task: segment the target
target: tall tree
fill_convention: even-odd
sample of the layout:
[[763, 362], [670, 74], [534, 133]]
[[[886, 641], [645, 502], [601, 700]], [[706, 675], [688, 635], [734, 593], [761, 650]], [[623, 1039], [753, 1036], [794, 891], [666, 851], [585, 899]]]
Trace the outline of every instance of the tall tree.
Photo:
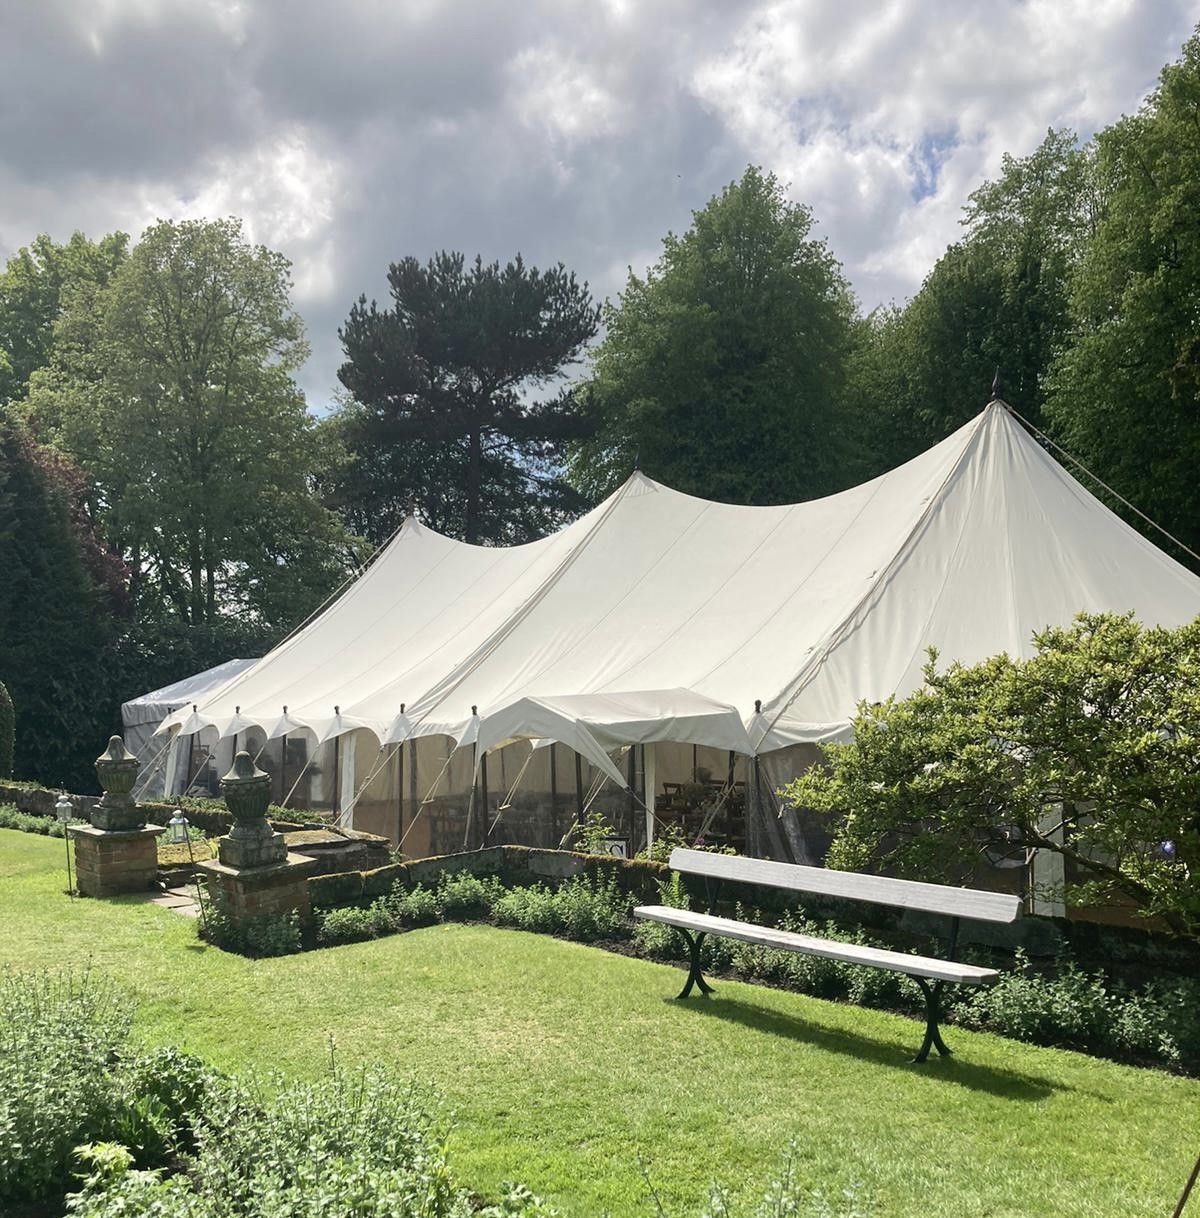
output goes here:
[[1004, 157], [1000, 176], [974, 191], [964, 211], [965, 236], [947, 249], [905, 308], [880, 311], [863, 325], [851, 365], [849, 397], [866, 441], [875, 449], [875, 472], [889, 468], [925, 449], [979, 412], [997, 367], [1002, 370], [1005, 399], [1032, 422], [1040, 419], [1050, 364], [1068, 329], [1069, 278], [1083, 242], [1093, 227], [1095, 200], [1087, 150], [1078, 148], [1073, 132], [1050, 130], [1040, 146], [1026, 158]]
[[638, 458], [645, 472], [683, 491], [735, 501], [768, 503], [808, 497], [836, 487], [844, 475], [837, 403], [850, 337], [854, 303], [840, 268], [824, 242], [814, 237], [811, 211], [790, 201], [774, 176], [752, 167], [693, 216], [692, 227], [681, 237], [668, 233], [659, 260], [643, 278], [631, 273], [617, 303], [605, 310], [606, 336], [595, 351], [592, 374], [581, 394], [599, 429], [595, 437], [576, 446], [570, 467], [572, 481], [591, 496], [605, 493], [627, 476]]
[[1054, 366], [1046, 416], [1059, 440], [1129, 499], [1195, 549], [1200, 548], [1200, 371], [1200, 253], [1200, 36], [1198, 32], [1185, 44], [1180, 60], [1163, 69], [1158, 86], [1140, 110], [1096, 136], [1097, 175], [1103, 207], [1097, 227], [1072, 282], [1071, 340]]
[[141, 614], [174, 616], [192, 627], [238, 612], [281, 628], [306, 612], [337, 576], [345, 533], [316, 499], [310, 482], [316, 466], [315, 427], [291, 374], [308, 354], [301, 321], [289, 305], [289, 264], [281, 255], [247, 242], [237, 221], [158, 223], [149, 229], [103, 287], [73, 292], [56, 327], [52, 365], [34, 374], [25, 410], [39, 434], [71, 453], [96, 481], [96, 507], [113, 542], [128, 559]]
[[469, 267], [461, 253], [442, 252], [423, 265], [410, 256], [389, 267], [392, 307], [381, 309], [361, 296], [339, 333], [347, 356], [338, 376], [358, 405], [339, 421], [356, 477], [363, 478], [370, 503], [357, 509], [393, 527], [411, 499], [453, 528], [470, 542], [522, 540], [572, 505], [569, 491], [556, 476], [555, 459], [564, 441], [579, 433], [580, 420], [565, 390], [538, 397], [556, 384], [596, 332], [599, 315], [587, 288], [560, 264], [546, 271], [526, 266], [519, 255], [503, 267], [477, 258]]
[[49, 362], [53, 344], [54, 327], [72, 291], [86, 285], [103, 286], [127, 254], [128, 236], [119, 232], [107, 235], [95, 243], [76, 231], [65, 244], [57, 244], [43, 233], [11, 257], [0, 275], [0, 404], [21, 398], [32, 374]]
[[0, 410], [0, 679], [6, 684], [17, 707], [15, 762], [16, 775], [82, 791], [95, 788], [90, 764], [112, 725], [111, 707], [106, 698], [105, 654], [117, 630], [107, 579], [98, 581], [88, 566], [95, 560], [96, 539], [82, 535], [73, 500], [81, 478], [61, 456], [39, 447], [16, 419]]

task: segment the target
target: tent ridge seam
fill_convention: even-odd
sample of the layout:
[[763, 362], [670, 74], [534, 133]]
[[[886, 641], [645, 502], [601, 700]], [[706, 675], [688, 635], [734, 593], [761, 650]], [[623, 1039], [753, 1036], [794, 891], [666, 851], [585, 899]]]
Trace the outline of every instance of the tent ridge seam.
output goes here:
[[931, 496], [906, 537], [892, 558], [872, 580], [868, 588], [797, 675], [792, 688], [785, 696], [780, 706], [762, 732], [756, 744], [756, 749], [775, 727], [779, 720], [799, 695], [827, 657], [854, 630], [852, 625], [863, 608], [910, 555], [918, 539], [928, 526], [936, 508], [943, 500], [948, 487], [959, 474], [969, 455], [977, 444], [990, 415], [987, 409], [978, 416], [977, 424], [944, 478]]

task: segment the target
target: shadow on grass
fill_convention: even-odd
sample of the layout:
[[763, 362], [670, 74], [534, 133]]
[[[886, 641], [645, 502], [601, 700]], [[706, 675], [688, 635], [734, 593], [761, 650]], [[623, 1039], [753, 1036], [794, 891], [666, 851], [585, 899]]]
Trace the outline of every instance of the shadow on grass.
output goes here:
[[[739, 1024], [753, 1031], [805, 1043], [826, 1051], [843, 1054], [892, 1069], [901, 1069], [915, 1077], [924, 1076], [1009, 1099], [1027, 1101], [1042, 1099], [1056, 1091], [1073, 1089], [1046, 1079], [1005, 1068], [996, 1068], [967, 1061], [955, 1055], [942, 1059], [934, 1053], [923, 1065], [911, 1062], [924, 1031], [922, 1022], [914, 1020], [911, 1045], [894, 1039], [881, 1040], [827, 1027], [727, 996], [709, 998], [663, 999], [670, 1005], [702, 1016]], [[953, 1027], [944, 1029], [947, 1036], [953, 1036]]]

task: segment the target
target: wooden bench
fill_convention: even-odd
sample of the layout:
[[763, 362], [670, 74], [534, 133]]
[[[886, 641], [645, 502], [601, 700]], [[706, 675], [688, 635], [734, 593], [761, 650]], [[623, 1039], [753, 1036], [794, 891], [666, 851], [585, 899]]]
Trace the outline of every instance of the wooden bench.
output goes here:
[[[695, 986], [706, 996], [713, 990], [700, 973], [700, 950], [707, 934], [890, 971], [910, 976], [922, 990], [926, 1003], [926, 1029], [923, 1042], [913, 1061], [923, 1063], [934, 1046], [942, 1056], [950, 1054], [939, 1031], [941, 995], [946, 984], [976, 985], [991, 984], [999, 972], [955, 961], [961, 918], [1011, 924], [1022, 912], [1022, 899], [1017, 896], [679, 848], [673, 851], [668, 864], [676, 871], [704, 877], [710, 911], [699, 913], [660, 905], [635, 907], [633, 916], [670, 925], [681, 933], [689, 945], [690, 969], [680, 999], [687, 998]], [[717, 916], [713, 913], [723, 881], [767, 886], [796, 892], [850, 899], [943, 915], [950, 919], [946, 956], [928, 957], [824, 939]]]

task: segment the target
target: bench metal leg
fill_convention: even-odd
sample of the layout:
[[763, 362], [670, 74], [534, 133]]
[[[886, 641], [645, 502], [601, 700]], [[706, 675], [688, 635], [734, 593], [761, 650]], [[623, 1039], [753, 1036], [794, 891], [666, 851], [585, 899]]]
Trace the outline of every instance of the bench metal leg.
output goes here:
[[690, 966], [688, 976], [684, 988], [677, 997], [682, 1000], [689, 996], [694, 986], [698, 987], [703, 995], [707, 996], [713, 992], [712, 988], [705, 980], [701, 974], [700, 965], [700, 957], [701, 947], [706, 932], [701, 931], [694, 936], [685, 929], [676, 927], [688, 942], [690, 954]]
[[939, 1028], [940, 1008], [940, 999], [944, 984], [941, 980], [937, 981], [931, 986], [925, 978], [916, 977], [912, 978], [920, 987], [926, 997], [926, 1029], [922, 1044], [912, 1062], [923, 1063], [927, 1058], [931, 1049], [935, 1047], [941, 1056], [950, 1056], [950, 1051], [942, 1039]]

